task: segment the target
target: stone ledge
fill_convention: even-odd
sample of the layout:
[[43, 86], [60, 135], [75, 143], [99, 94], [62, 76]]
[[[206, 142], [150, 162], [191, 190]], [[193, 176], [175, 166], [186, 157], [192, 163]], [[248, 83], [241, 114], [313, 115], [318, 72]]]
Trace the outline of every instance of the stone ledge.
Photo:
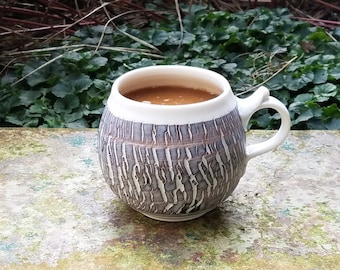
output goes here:
[[[217, 209], [196, 220], [179, 223], [166, 223], [152, 220], [131, 209], [116, 199], [102, 178], [97, 155], [97, 130], [49, 129], [9, 129], [1, 128], [0, 136], [0, 269], [45, 269], [53, 266], [59, 269], [193, 269], [199, 267], [203, 269], [336, 269], [340, 263], [340, 181], [340, 131], [292, 131], [285, 143], [273, 151], [255, 158], [249, 162], [246, 173], [231, 197]], [[250, 131], [249, 143], [262, 140], [271, 135], [271, 131]]]

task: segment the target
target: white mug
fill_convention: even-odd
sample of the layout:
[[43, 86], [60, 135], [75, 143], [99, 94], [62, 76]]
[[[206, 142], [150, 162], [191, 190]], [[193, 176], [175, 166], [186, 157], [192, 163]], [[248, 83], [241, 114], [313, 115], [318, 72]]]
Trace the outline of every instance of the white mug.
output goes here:
[[[118, 78], [114, 83], [99, 126], [99, 158], [104, 178], [116, 196], [136, 210], [151, 218], [166, 221], [185, 221], [201, 216], [215, 208], [233, 192], [245, 172], [247, 163], [250, 159], [273, 149], [284, 141], [290, 131], [290, 118], [286, 107], [275, 98], [270, 96], [267, 88], [261, 87], [249, 97], [244, 99], [237, 98], [233, 93], [227, 80], [218, 73], [205, 69], [194, 67], [175, 65], [145, 67], [129, 71]], [[123, 95], [141, 88], [170, 85], [187, 87], [195, 89], [205, 89], [216, 94], [215, 98], [197, 103], [177, 105], [167, 105], [149, 104], [129, 99]], [[254, 113], [263, 108], [270, 108], [277, 111], [281, 118], [281, 126], [274, 136], [263, 142], [251, 145], [246, 145], [246, 130], [249, 120]]]

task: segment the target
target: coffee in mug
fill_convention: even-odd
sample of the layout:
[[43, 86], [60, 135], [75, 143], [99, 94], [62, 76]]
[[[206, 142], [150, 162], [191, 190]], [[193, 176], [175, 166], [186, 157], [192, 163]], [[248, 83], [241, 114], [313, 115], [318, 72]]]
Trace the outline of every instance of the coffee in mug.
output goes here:
[[130, 92], [125, 94], [126, 97], [133, 100], [141, 102], [153, 104], [168, 105], [176, 105], [196, 103], [205, 101], [213, 98], [219, 95], [210, 91], [205, 89], [195, 89], [178, 85], [167, 85], [165, 86], [156, 86], [150, 87], [134, 90]]
[[[134, 209], [151, 218], [164, 221], [183, 221], [197, 218], [214, 209], [234, 191], [244, 173], [249, 160], [273, 149], [284, 141], [290, 131], [290, 117], [287, 109], [280, 101], [271, 96], [268, 88], [260, 87], [249, 97], [241, 99], [234, 95], [228, 81], [218, 73], [203, 68], [175, 65], [145, 67], [130, 71], [119, 77], [114, 83], [100, 122], [99, 131], [99, 159], [104, 178], [116, 196]], [[137, 101], [129, 98], [137, 89], [164, 88], [173, 87], [172, 91], [180, 86], [181, 92], [184, 88], [196, 91], [193, 96], [199, 96], [199, 89], [208, 89], [216, 97], [197, 102], [191, 101], [187, 104], [172, 105], [152, 104], [142, 102], [145, 98]], [[246, 131], [249, 120], [254, 113], [262, 108], [272, 108], [280, 114], [281, 122], [279, 130], [268, 140], [248, 145]]]

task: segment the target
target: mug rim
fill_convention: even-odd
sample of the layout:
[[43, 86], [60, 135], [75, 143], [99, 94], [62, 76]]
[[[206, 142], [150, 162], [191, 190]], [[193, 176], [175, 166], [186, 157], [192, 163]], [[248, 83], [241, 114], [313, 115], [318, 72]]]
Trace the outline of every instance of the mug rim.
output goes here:
[[[198, 67], [179, 65], [154, 65], [131, 70], [125, 73], [115, 80], [111, 88], [111, 92], [107, 104], [108, 109], [119, 118], [134, 121], [139, 121], [147, 123], [162, 124], [175, 124], [200, 122], [220, 117], [226, 114], [234, 109], [236, 105], [236, 99], [232, 91], [228, 80], [220, 74], [214, 71]], [[174, 77], [188, 80], [197, 79], [196, 84], [204, 82], [208, 85], [213, 85], [216, 91], [220, 91], [217, 96], [211, 99], [195, 103], [170, 105], [155, 104], [145, 103], [127, 98], [122, 92], [122, 85], [132, 90], [144, 88], [140, 84], [136, 87], [126, 85], [133, 85], [136, 78], [142, 79], [146, 87], [151, 87], [150, 83], [150, 79], [158, 76], [162, 76], [169, 80]], [[206, 87], [193, 87], [190, 80], [190, 85], [170, 83], [170, 85], [176, 85], [187, 86], [193, 88], [203, 89]], [[156, 86], [169, 85], [169, 83], [157, 83]], [[224, 109], [222, 115], [219, 103], [223, 104]], [[204, 112], [205, 117], [201, 112]]]

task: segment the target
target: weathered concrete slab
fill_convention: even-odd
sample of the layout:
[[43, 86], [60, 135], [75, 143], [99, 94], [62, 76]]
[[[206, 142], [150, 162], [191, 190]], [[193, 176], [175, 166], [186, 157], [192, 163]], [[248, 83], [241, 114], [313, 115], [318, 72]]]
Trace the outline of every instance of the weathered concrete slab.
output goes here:
[[[152, 220], [141, 215], [115, 199], [101, 175], [96, 152], [97, 130], [41, 129], [0, 129], [0, 269], [43, 269], [51, 267], [58, 269], [300, 269], [339, 269], [340, 265], [340, 131], [294, 131], [283, 145], [273, 152], [265, 154], [250, 161], [246, 173], [235, 192], [221, 207], [196, 220], [180, 223], [167, 223]], [[272, 133], [267, 131], [252, 131], [250, 142], [263, 139]]]

